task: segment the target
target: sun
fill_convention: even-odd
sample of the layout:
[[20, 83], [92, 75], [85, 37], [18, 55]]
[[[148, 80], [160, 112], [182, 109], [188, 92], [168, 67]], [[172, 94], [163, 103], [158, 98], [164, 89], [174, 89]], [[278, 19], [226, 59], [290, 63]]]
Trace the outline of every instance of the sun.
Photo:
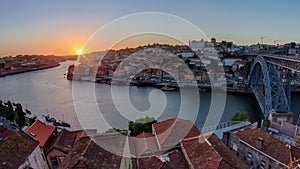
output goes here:
[[78, 49], [77, 51], [76, 49], [76, 54], [78, 55], [82, 55], [83, 54], [83, 50], [82, 49]]

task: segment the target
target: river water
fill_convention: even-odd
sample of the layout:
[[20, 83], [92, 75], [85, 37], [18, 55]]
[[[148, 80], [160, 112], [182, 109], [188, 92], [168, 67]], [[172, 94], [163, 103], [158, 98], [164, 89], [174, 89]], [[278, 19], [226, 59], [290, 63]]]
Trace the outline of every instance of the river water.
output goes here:
[[[158, 121], [164, 120], [174, 117], [185, 117], [185, 112], [193, 111], [199, 100], [194, 99], [195, 91], [187, 91], [181, 98], [181, 91], [173, 91], [163, 92], [157, 89], [149, 87], [121, 86], [114, 86], [113, 90], [115, 94], [112, 98], [112, 90], [110, 85], [87, 82], [69, 81], [63, 76], [70, 64], [75, 63], [72, 61], [62, 62], [59, 67], [9, 76], [0, 79], [0, 99], [5, 101], [10, 100], [17, 102], [22, 103], [24, 109], [30, 109], [34, 115], [43, 120], [42, 115], [47, 114], [54, 117], [59, 120], [63, 120], [71, 124], [73, 129], [88, 128], [96, 128], [101, 132], [111, 127], [126, 128], [128, 121], [140, 117], [149, 116], [156, 117]], [[254, 95], [250, 94], [227, 94], [226, 97], [225, 107], [223, 112], [212, 112], [221, 116], [220, 122], [225, 122], [230, 120], [233, 115], [237, 112], [245, 111], [249, 113], [251, 122], [257, 120], [261, 113]], [[205, 121], [211, 105], [216, 106], [217, 104], [211, 104], [211, 92], [200, 92], [200, 105], [197, 109], [197, 116], [190, 116], [198, 128], [202, 127]], [[297, 102], [300, 98], [300, 94], [292, 94], [292, 110], [297, 118], [300, 110]], [[122, 99], [126, 100], [128, 97], [137, 112], [145, 112], [138, 114], [131, 114], [130, 104], [125, 101], [123, 103]], [[186, 105], [182, 116], [180, 109], [182, 100], [185, 100]], [[115, 106], [114, 97], [124, 106], [119, 107]], [[100, 112], [101, 116], [94, 115]], [[128, 90], [129, 94], [124, 92]], [[124, 104], [128, 104], [127, 108]]]

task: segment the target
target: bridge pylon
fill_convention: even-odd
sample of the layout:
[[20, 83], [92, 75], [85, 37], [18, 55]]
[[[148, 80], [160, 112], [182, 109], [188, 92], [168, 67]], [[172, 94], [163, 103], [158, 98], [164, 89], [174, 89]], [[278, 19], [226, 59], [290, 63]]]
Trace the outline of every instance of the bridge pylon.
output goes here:
[[294, 114], [291, 112], [277, 112], [273, 110], [270, 110], [269, 112], [269, 116], [268, 120], [271, 122], [279, 123], [280, 124], [284, 122], [291, 123], [293, 122], [293, 118]]

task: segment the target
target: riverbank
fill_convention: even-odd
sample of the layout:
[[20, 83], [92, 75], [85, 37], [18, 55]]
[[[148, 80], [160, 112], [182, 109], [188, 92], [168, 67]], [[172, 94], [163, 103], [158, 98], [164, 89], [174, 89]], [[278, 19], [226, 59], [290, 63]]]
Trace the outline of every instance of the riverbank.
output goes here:
[[[104, 116], [99, 118], [97, 123], [104, 132], [109, 127], [123, 128], [128, 125], [128, 121], [120, 116], [119, 113], [124, 113], [126, 116], [131, 114], [131, 111], [125, 111], [119, 112], [115, 107], [115, 101], [112, 95], [111, 86], [105, 84], [80, 81], [70, 81], [62, 77], [70, 65], [76, 63], [75, 61], [67, 61], [65, 62], [60, 62], [60, 66], [54, 68], [41, 71], [37, 71], [32, 73], [24, 73], [0, 78], [0, 95], [2, 100], [10, 100], [23, 104], [24, 108], [29, 110], [39, 119], [44, 120], [43, 115], [47, 114], [55, 119], [68, 122], [71, 126], [72, 130], [79, 129], [86, 126], [85, 120], [78, 117], [89, 117], [98, 118], [100, 112]], [[162, 113], [159, 109], [154, 109], [148, 114], [161, 120], [177, 117], [179, 112], [192, 112], [197, 111], [198, 113], [195, 124], [198, 128], [202, 128], [211, 106], [212, 93], [208, 90], [204, 91], [200, 91], [200, 103], [199, 110], [195, 110], [194, 106], [188, 106], [199, 104], [193, 96], [193, 90], [187, 90], [183, 96], [180, 91], [166, 91], [163, 95], [152, 87], [143, 87], [119, 85], [114, 85], [114, 92], [118, 92], [118, 97], [123, 100], [127, 99], [129, 94], [132, 105], [138, 110], [146, 112], [153, 104], [153, 108], [158, 107], [162, 104], [162, 97], [166, 96], [166, 107]], [[255, 116], [259, 114], [260, 110], [259, 106], [253, 94], [244, 95], [246, 94], [227, 94], [224, 111], [219, 112], [223, 114], [220, 122], [225, 122], [230, 120], [233, 115], [237, 112], [247, 111], [250, 115], [250, 120], [255, 121]], [[297, 93], [292, 99], [292, 108], [293, 112], [300, 112], [297, 102], [300, 98]], [[180, 100], [185, 100], [188, 105], [182, 105]], [[218, 100], [218, 95], [222, 95], [222, 93], [216, 92]], [[298, 113], [294, 115], [298, 118]], [[129, 93], [125, 92], [129, 89]], [[109, 126], [105, 125], [109, 122]], [[82, 114], [84, 116], [77, 116]]]
[[5, 72], [1, 72], [0, 75], [0, 77], [5, 77], [5, 76], [17, 74], [24, 73], [28, 72], [41, 70], [46, 69], [52, 68], [60, 66], [60, 64], [58, 63], [52, 63], [52, 64], [40, 66], [28, 68], [17, 69], [13, 70], [9, 70]]
[[14, 57], [10, 56], [8, 56], [1, 58], [0, 59], [0, 77], [4, 77], [10, 75], [18, 74], [33, 71], [52, 68], [60, 66], [60, 62], [63, 62], [69, 60], [76, 60], [78, 56], [72, 55], [68, 56], [64, 56], [44, 55], [18, 55]]

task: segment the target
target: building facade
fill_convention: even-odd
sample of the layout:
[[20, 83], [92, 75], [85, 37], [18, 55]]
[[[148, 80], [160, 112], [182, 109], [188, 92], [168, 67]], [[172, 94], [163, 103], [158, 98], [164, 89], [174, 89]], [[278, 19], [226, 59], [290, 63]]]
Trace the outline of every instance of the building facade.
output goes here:
[[289, 164], [295, 159], [300, 159], [300, 149], [292, 145], [286, 143], [274, 137], [270, 134], [265, 133], [265, 132], [253, 127], [249, 127], [235, 131], [230, 131], [223, 134], [223, 141], [239, 156], [244, 159], [255, 168], [266, 169], [277, 169], [285, 167]]

